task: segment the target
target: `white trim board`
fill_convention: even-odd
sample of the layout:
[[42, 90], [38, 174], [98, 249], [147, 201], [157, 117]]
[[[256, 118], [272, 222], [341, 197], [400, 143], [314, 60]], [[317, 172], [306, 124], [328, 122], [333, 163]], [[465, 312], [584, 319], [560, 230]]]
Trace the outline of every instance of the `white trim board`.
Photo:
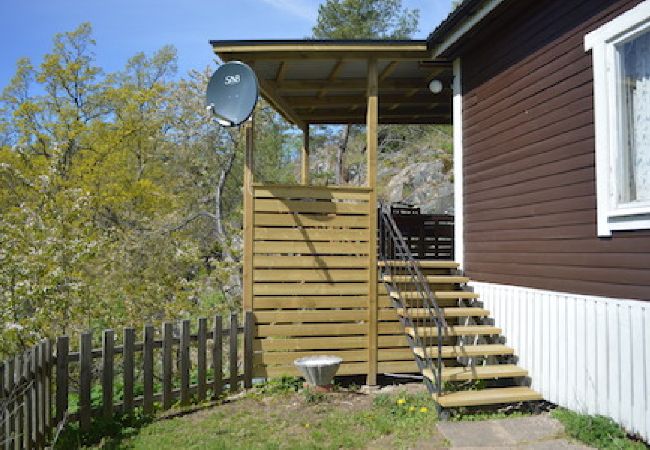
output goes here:
[[453, 107], [452, 119], [453, 123], [453, 150], [454, 192], [454, 260], [463, 268], [464, 258], [464, 204], [463, 197], [464, 193], [463, 184], [463, 116], [462, 105], [463, 101], [461, 60], [458, 58], [453, 61], [453, 99], [452, 103]]
[[646, 441], [650, 441], [650, 302], [591, 296], [480, 282], [471, 283], [506, 338], [506, 344], [514, 348], [519, 359], [518, 364], [527, 369], [532, 380], [532, 387], [543, 395], [546, 400], [576, 411], [607, 416], [624, 426], [629, 432], [641, 435]]
[[464, 22], [454, 28], [452, 32], [447, 34], [445, 38], [441, 43], [434, 46], [433, 50], [434, 58], [437, 57], [445, 51], [475, 26], [499, 5], [505, 0], [486, 0], [474, 14], [467, 17]]
[[650, 0], [646, 0], [584, 36], [585, 51], [592, 51], [593, 71], [595, 139], [596, 163], [597, 221], [597, 236], [606, 237], [611, 236], [613, 231], [622, 230], [650, 229], [650, 205], [619, 204], [618, 192], [623, 175], [621, 157], [624, 148], [619, 113], [621, 108], [618, 84], [619, 65], [615, 46], [636, 33], [650, 28]]

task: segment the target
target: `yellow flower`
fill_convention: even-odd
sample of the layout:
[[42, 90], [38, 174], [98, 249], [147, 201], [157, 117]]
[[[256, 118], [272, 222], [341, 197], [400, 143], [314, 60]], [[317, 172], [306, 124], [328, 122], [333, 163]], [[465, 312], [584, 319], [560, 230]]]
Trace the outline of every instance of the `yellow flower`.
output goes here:
[[426, 413], [428, 412], [428, 408], [426, 407], [421, 407], [420, 410], [421, 413]]
[[308, 424], [307, 422], [304, 426], [305, 428], [309, 428], [310, 426], [309, 422]]
[[401, 398], [397, 400], [397, 404], [400, 405], [404, 405], [406, 402], [406, 400], [402, 398]]
[[416, 409], [416, 407], [414, 406], [410, 406], [409, 409], [410, 412], [414, 412]]

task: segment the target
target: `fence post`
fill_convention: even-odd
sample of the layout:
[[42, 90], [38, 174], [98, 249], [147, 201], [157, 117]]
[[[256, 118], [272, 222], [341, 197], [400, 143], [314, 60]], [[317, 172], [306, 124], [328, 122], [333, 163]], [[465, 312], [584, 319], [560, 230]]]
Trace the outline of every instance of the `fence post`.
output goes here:
[[173, 402], [172, 395], [172, 377], [173, 363], [172, 359], [173, 343], [173, 324], [171, 323], [167, 322], [163, 324], [163, 337], [162, 350], [163, 356], [162, 367], [163, 375], [162, 379], [163, 383], [163, 391], [162, 395], [163, 399], [163, 409], [167, 410], [167, 409], [171, 408]]
[[31, 349], [23, 353], [22, 370], [22, 376], [19, 384], [24, 386], [25, 394], [23, 401], [23, 446], [28, 449], [33, 447], [31, 437], [32, 427], [31, 406], [33, 397], [31, 379], [30, 381], [31, 353]]
[[180, 349], [180, 359], [181, 391], [180, 395], [181, 405], [185, 406], [190, 403], [189, 387], [190, 383], [190, 320], [183, 320], [181, 324]]
[[253, 353], [253, 338], [254, 316], [252, 311], [245, 311], [244, 332], [244, 388], [252, 388]]
[[39, 426], [38, 430], [40, 438], [40, 444], [44, 449], [46, 437], [47, 408], [46, 387], [47, 380], [46, 375], [46, 363], [47, 359], [45, 342], [47, 340], [43, 340], [37, 345], [39, 346], [38, 359], [38, 378], [39, 394], [38, 392], [39, 400]]
[[11, 396], [13, 395], [14, 383], [14, 371], [15, 361], [11, 359], [5, 361], [3, 369], [4, 376], [3, 389], [5, 393], [5, 397], [7, 398], [6, 411], [6, 419], [3, 426], [4, 428], [5, 443], [2, 447], [6, 450], [10, 450], [13, 441], [14, 431], [14, 419], [11, 414], [15, 409], [16, 404], [15, 401], [11, 401]]
[[66, 336], [61, 336], [57, 338], [56, 345], [56, 422], [60, 423], [64, 418], [68, 408], [68, 365], [69, 343], [69, 338]]
[[206, 396], [206, 363], [207, 329], [207, 318], [199, 318], [198, 322], [197, 343], [197, 361], [198, 383], [198, 401], [201, 402], [205, 400]]
[[222, 318], [220, 315], [216, 315], [214, 319], [213, 338], [212, 360], [213, 376], [213, 399], [217, 399], [221, 396], [223, 388], [223, 366], [222, 351], [223, 347], [222, 332], [223, 327], [222, 322]]
[[90, 427], [92, 413], [91, 408], [92, 358], [92, 332], [86, 332], [81, 334], [80, 339], [80, 349], [79, 353], [80, 373], [79, 396], [79, 422], [81, 431], [88, 431]]
[[8, 397], [5, 402], [5, 370], [7, 363], [5, 360], [0, 363], [0, 418], [4, 418], [4, 420], [0, 421], [0, 449], [5, 448], [5, 443], [9, 440], [9, 435], [5, 431], [5, 426], [10, 419], [9, 413], [10, 409], [9, 405], [9, 401]]
[[113, 413], [113, 389], [114, 367], [114, 330], [108, 329], [103, 331], [102, 342], [102, 404], [103, 415], [106, 419], [112, 417]]
[[151, 414], [153, 411], [153, 361], [154, 339], [154, 328], [150, 325], [145, 325], [144, 330], [143, 361], [143, 387], [144, 391], [143, 400], [143, 407], [145, 414]]
[[40, 350], [38, 344], [37, 344], [32, 347], [29, 378], [31, 378], [32, 394], [31, 410], [32, 422], [32, 439], [33, 445], [37, 448], [41, 448], [40, 432], [40, 411], [41, 407], [39, 370]]
[[22, 448], [22, 444], [24, 432], [24, 409], [20, 404], [25, 401], [25, 396], [24, 385], [21, 389], [22, 367], [24, 355], [17, 355], [14, 360], [14, 376], [13, 383], [14, 389], [20, 390], [16, 392], [14, 404], [14, 409], [15, 413], [13, 429], [14, 433], [14, 449], [19, 450]]
[[134, 389], [134, 363], [135, 329], [133, 328], [124, 328], [123, 333], [123, 352], [122, 356], [123, 360], [123, 412], [127, 414], [131, 413], [133, 409]]
[[237, 314], [231, 314], [230, 320], [229, 341], [229, 349], [230, 359], [229, 363], [230, 377], [230, 392], [236, 392], [238, 388], [238, 321]]
[[51, 438], [52, 422], [52, 405], [53, 395], [52, 386], [53, 364], [53, 353], [52, 340], [48, 339], [44, 341], [45, 367], [45, 422], [45, 437], [48, 442]]

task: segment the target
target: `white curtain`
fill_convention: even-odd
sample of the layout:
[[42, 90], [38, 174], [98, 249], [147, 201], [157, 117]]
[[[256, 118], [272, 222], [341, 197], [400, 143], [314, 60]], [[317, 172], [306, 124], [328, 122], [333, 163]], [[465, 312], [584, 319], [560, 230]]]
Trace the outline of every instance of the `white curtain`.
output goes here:
[[626, 147], [623, 159], [624, 168], [623, 172], [626, 176], [621, 201], [626, 202], [650, 202], [650, 32], [646, 32], [621, 46], [622, 68], [622, 87], [624, 110], [623, 122], [626, 128]]

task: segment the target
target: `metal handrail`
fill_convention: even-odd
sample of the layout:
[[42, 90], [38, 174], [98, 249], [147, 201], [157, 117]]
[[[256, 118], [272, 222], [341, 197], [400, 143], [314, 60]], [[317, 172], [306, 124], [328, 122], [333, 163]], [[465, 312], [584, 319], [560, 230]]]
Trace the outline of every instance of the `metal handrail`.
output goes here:
[[[409, 343], [422, 349], [424, 357], [417, 361], [421, 370], [428, 368], [434, 373], [431, 382], [428, 386], [433, 393], [442, 393], [442, 356], [443, 332], [447, 327], [443, 312], [438, 305], [434, 296], [430, 290], [429, 286], [393, 218], [389, 206], [382, 203], [380, 207], [379, 240], [379, 258], [383, 263], [381, 270], [382, 280], [384, 275], [390, 276], [390, 288], [399, 295], [393, 300], [404, 313], [401, 319], [404, 325], [412, 327], [414, 332], [412, 337], [409, 337]], [[431, 345], [434, 337], [432, 332], [436, 330], [437, 355], [434, 359], [431, 353]], [[410, 296], [412, 301], [408, 303], [401, 286], [406, 284], [412, 287]], [[425, 314], [416, 314], [414, 318], [410, 311], [414, 307], [419, 313], [424, 310]]]

